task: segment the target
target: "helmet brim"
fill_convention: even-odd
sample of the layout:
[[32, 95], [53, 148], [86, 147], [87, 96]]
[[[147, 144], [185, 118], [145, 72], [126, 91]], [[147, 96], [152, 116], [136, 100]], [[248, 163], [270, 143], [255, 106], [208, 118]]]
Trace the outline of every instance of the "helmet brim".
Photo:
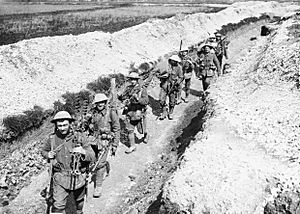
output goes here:
[[76, 120], [73, 118], [61, 118], [57, 119], [53, 119], [49, 122], [54, 123], [57, 121], [62, 120], [70, 120], [68, 121], [73, 122]]

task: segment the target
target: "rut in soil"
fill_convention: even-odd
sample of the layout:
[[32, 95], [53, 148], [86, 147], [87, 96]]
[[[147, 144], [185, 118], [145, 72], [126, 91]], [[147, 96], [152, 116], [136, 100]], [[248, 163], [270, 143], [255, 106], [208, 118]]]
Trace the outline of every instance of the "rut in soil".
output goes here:
[[[184, 128], [182, 134], [175, 139], [176, 151], [177, 149], [178, 162], [176, 162], [177, 166], [175, 167], [174, 166], [174, 171], [168, 176], [171, 176], [176, 170], [176, 168], [180, 162], [180, 160], [186, 149], [195, 139], [195, 137], [199, 132], [203, 131], [203, 125], [205, 121], [205, 118], [206, 110], [205, 106], [202, 106], [202, 110], [193, 118], [188, 126]], [[170, 213], [169, 211], [165, 210], [164, 206], [164, 202], [162, 199], [162, 192], [164, 184], [160, 185], [162, 186], [160, 193], [158, 195], [156, 200], [150, 204], [146, 212], [146, 214], [166, 214]]]

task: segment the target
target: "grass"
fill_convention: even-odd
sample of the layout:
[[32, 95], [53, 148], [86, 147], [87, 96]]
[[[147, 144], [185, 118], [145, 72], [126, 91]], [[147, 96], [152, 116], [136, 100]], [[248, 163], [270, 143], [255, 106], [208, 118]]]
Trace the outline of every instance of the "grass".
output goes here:
[[0, 16], [6, 15], [23, 14], [27, 14], [46, 13], [51, 12], [66, 11], [87, 10], [97, 9], [101, 9], [110, 7], [111, 6], [101, 5], [71, 5], [73, 4], [65, 5], [58, 5], [42, 4], [44, 3], [38, 4], [27, 4], [17, 3], [19, 4], [13, 3], [0, 3]]
[[[189, 14], [201, 12], [215, 12], [224, 9], [218, 7], [196, 6], [192, 7], [188, 6], [133, 6], [129, 4], [114, 6], [114, 8], [103, 9], [91, 8], [87, 10], [61, 11], [51, 12], [50, 8], [48, 12], [38, 7], [31, 10], [36, 13], [10, 15], [8, 14], [0, 16], [0, 45], [4, 45], [14, 43], [21, 40], [45, 36], [66, 35], [71, 34], [76, 35], [88, 32], [97, 31], [103, 31], [112, 33], [144, 22], [152, 18], [168, 18], [180, 13]], [[10, 13], [14, 13], [12, 8]]]

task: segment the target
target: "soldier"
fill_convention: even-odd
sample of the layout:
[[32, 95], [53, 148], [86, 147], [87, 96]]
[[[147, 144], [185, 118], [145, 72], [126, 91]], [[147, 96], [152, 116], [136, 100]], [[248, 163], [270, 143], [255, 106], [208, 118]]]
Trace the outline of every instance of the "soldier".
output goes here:
[[143, 83], [143, 87], [148, 88], [148, 87], [152, 81], [157, 71], [156, 67], [157, 63], [158, 62], [144, 62], [139, 66], [137, 70], [140, 76], [142, 81], [139, 81]]
[[195, 72], [198, 79], [202, 80], [203, 90], [206, 91], [210, 84], [212, 80], [216, 75], [220, 76], [220, 67], [219, 62], [216, 56], [213, 52], [211, 52], [212, 47], [209, 43], [205, 43], [197, 52], [198, 57], [196, 60], [196, 67], [198, 68], [195, 68], [196, 72]]
[[226, 42], [224, 37], [223, 39], [221, 34], [216, 32], [215, 35], [217, 44], [215, 50], [216, 55], [219, 61], [220, 67], [222, 68], [223, 64], [222, 66], [223, 57], [224, 55], [226, 59], [228, 59], [227, 46], [227, 42]]
[[116, 156], [115, 155], [120, 139], [120, 128], [119, 117], [116, 111], [110, 108], [108, 102], [108, 97], [104, 94], [100, 93], [96, 94], [93, 103], [93, 114], [89, 118], [88, 122], [89, 126], [89, 134], [95, 137], [95, 140], [92, 146], [96, 154], [97, 160], [95, 168], [95, 176], [94, 191], [93, 198], [99, 198], [102, 193], [102, 186], [104, 179], [105, 172], [109, 172], [109, 162], [108, 164], [107, 159], [110, 149], [112, 156]]
[[52, 213], [64, 213], [68, 197], [71, 192], [74, 195], [76, 204], [76, 214], [82, 214], [83, 212], [84, 199], [87, 182], [86, 183], [87, 170], [89, 163], [95, 159], [94, 153], [88, 142], [87, 137], [81, 133], [73, 131], [71, 124], [74, 120], [68, 112], [64, 111], [61, 111], [56, 114], [51, 122], [55, 124], [55, 131], [49, 137], [42, 148], [42, 156], [50, 160], [51, 160], [53, 172], [51, 172], [53, 180], [53, 197], [54, 201], [52, 211]]
[[[191, 81], [192, 73], [194, 69], [194, 65], [191, 58], [188, 55], [189, 49], [187, 48], [181, 50], [179, 55], [181, 59], [182, 70], [183, 72], [185, 83], [184, 81], [185, 95], [184, 102], [188, 103], [188, 99], [190, 92]], [[181, 97], [181, 86], [179, 89], [178, 96], [180, 100]]]
[[167, 106], [166, 102], [167, 96], [169, 99], [169, 109], [168, 116], [169, 120], [173, 120], [173, 116], [172, 116], [176, 102], [176, 98], [180, 85], [183, 80], [183, 74], [182, 69], [180, 65], [181, 59], [176, 55], [174, 55], [169, 58], [168, 63], [169, 65], [167, 70], [163, 71], [160, 75], [160, 79], [161, 83], [160, 82], [161, 91], [160, 89], [159, 99], [162, 110], [162, 112], [159, 119], [163, 121], [166, 117], [167, 113]]
[[118, 99], [122, 101], [124, 105], [123, 115], [125, 115], [125, 122], [126, 128], [128, 132], [129, 144], [130, 144], [129, 148], [124, 153], [130, 154], [136, 150], [135, 139], [134, 131], [136, 126], [139, 133], [144, 135], [143, 140], [144, 143], [148, 143], [148, 139], [149, 137], [147, 132], [146, 123], [146, 113], [147, 107], [149, 100], [146, 88], [143, 84], [138, 73], [136, 72], [131, 72], [128, 77], [128, 83], [123, 93], [118, 95]]

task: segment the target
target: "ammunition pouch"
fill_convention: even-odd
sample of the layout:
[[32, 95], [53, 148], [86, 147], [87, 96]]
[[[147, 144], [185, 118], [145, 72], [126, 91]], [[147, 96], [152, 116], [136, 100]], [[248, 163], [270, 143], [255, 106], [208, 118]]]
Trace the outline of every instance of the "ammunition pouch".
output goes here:
[[67, 171], [60, 171], [62, 172], [54, 173], [53, 178], [53, 182], [58, 184], [64, 188], [70, 190], [74, 190], [78, 189], [82, 187], [86, 184], [86, 179], [85, 181], [86, 175], [86, 173], [75, 174], [75, 175], [71, 173], [73, 172]]

